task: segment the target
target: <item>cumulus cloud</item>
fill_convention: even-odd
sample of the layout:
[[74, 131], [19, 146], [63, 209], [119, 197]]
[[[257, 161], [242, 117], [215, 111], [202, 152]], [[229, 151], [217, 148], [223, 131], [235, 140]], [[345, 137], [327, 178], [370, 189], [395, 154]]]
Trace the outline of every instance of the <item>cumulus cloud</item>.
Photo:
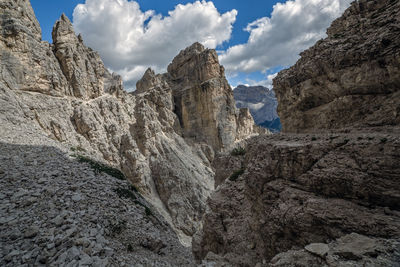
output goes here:
[[151, 10], [143, 12], [137, 2], [125, 0], [86, 0], [85, 4], [78, 4], [73, 13], [73, 24], [77, 32], [82, 33], [85, 41], [89, 46], [100, 52], [101, 56], [107, 67], [123, 76], [126, 86], [131, 89], [149, 66], [159, 72], [165, 70], [167, 65], [179, 51], [197, 41], [210, 48], [214, 48], [231, 38], [232, 26], [236, 19], [237, 11], [232, 10], [221, 15], [212, 2], [198, 1], [184, 5], [180, 4], [176, 6], [174, 10], [168, 12], [168, 16], [163, 16]]
[[[288, 66], [293, 64], [298, 58], [299, 53], [312, 45], [321, 38], [325, 37], [327, 28], [334, 19], [340, 16], [353, 0], [294, 0], [274, 5], [271, 17], [264, 17], [248, 24], [245, 30], [250, 34], [247, 43], [238, 45], [231, 47], [225, 52], [220, 55], [220, 61], [225, 67], [228, 73], [243, 72], [264, 71], [277, 66]], [[266, 80], [266, 85], [270, 85], [270, 81]]]

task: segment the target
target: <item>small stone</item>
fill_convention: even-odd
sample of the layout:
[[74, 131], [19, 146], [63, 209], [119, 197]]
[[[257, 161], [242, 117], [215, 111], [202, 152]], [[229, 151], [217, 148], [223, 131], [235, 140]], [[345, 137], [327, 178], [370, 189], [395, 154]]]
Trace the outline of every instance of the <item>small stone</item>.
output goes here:
[[254, 249], [255, 247], [255, 243], [253, 242], [246, 247], [249, 249]]
[[47, 244], [47, 249], [51, 250], [51, 249], [55, 247], [55, 244], [54, 243], [51, 243]]
[[82, 265], [91, 265], [93, 263], [93, 259], [88, 255], [84, 253], [80, 256], [80, 259], [79, 264]]
[[42, 178], [38, 180], [38, 184], [43, 184], [48, 180], [46, 178]]
[[82, 196], [80, 194], [76, 194], [72, 196], [72, 200], [75, 202], [78, 202], [82, 200]]
[[57, 226], [61, 226], [63, 224], [64, 220], [62, 216], [60, 215], [59, 215], [51, 221]]
[[25, 231], [24, 236], [26, 238], [31, 238], [35, 237], [38, 233], [39, 231], [39, 227], [35, 226], [31, 226], [33, 227], [30, 227]]
[[75, 240], [75, 245], [86, 247], [88, 247], [90, 244], [90, 240], [88, 238], [84, 237], [83, 238], [79, 238]]
[[90, 234], [89, 232], [90, 237], [95, 237], [97, 234], [97, 229], [93, 228], [91, 229], [90, 230]]
[[325, 258], [327, 254], [329, 251], [329, 246], [323, 243], [313, 243], [308, 245], [305, 248], [305, 250], [320, 257]]
[[72, 247], [68, 250], [68, 254], [67, 257], [69, 261], [71, 261], [79, 258], [80, 254], [80, 252], [78, 248], [74, 246]]
[[113, 255], [114, 254], [114, 250], [112, 248], [106, 247], [105, 246], [104, 251], [106, 256], [109, 257]]

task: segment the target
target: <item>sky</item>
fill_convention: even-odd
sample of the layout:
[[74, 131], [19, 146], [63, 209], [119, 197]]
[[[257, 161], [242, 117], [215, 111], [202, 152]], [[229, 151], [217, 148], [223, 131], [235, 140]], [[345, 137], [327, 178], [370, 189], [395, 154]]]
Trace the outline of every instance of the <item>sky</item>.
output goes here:
[[227, 78], [233, 88], [240, 84], [253, 85], [263, 85], [271, 88], [273, 79], [279, 71], [294, 64], [299, 57], [299, 53], [311, 46], [317, 41], [326, 36], [326, 29], [335, 18], [339, 17], [349, 5], [351, 0], [221, 0], [205, 1], [171, 0], [47, 0], [31, 0], [32, 6], [41, 25], [43, 38], [51, 43], [51, 30], [56, 20], [64, 13], [73, 21], [75, 31], [82, 34], [85, 44], [98, 51], [108, 69], [122, 75], [126, 90], [134, 90], [136, 81], [141, 78], [147, 68], [150, 67], [159, 73], [165, 72], [168, 65], [181, 50], [197, 41], [209, 48], [216, 49], [221, 63], [225, 67]]

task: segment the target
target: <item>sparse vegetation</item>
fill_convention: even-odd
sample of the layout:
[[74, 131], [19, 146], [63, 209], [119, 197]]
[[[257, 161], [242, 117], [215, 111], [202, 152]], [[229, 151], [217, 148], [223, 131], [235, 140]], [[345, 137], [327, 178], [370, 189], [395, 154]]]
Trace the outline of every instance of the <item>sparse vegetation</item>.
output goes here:
[[381, 138], [380, 141], [382, 143], [386, 143], [387, 142], [387, 138]]
[[128, 252], [133, 252], [133, 248], [132, 244], [128, 244], [127, 248]]
[[232, 156], [241, 156], [246, 154], [246, 150], [245, 149], [241, 147], [236, 147], [238, 148], [233, 149], [231, 153]]
[[114, 189], [114, 190], [120, 198], [129, 198], [133, 200], [136, 200], [137, 198], [135, 194], [129, 189], [123, 188], [118, 188]]
[[109, 228], [112, 236], [114, 236], [118, 234], [121, 234], [122, 232], [126, 227], [127, 222], [128, 221], [124, 220], [119, 221], [119, 220], [115, 222], [110, 224]]
[[243, 168], [240, 169], [235, 171], [234, 172], [229, 178], [230, 181], [235, 181], [244, 173], [245, 169]]
[[77, 157], [78, 161], [84, 163], [88, 163], [93, 170], [97, 173], [101, 173], [103, 172], [120, 180], [124, 180], [125, 178], [124, 174], [119, 170], [115, 168], [111, 167], [99, 162], [93, 160], [87, 157], [79, 155], [75, 156]]
[[316, 137], [312, 137], [311, 139], [312, 141], [316, 141], [318, 139]]
[[71, 149], [70, 147], [71, 151], [76, 152], [85, 152], [87, 151], [83, 148], [79, 146], [75, 147], [71, 147]]

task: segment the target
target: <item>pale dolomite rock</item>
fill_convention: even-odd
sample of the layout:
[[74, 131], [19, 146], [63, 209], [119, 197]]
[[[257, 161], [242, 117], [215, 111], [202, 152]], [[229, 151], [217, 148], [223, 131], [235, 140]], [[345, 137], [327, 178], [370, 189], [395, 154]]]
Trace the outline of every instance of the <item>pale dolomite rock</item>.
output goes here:
[[[85, 46], [81, 36], [76, 36], [68, 18], [63, 14], [53, 27], [53, 45], [42, 42], [40, 28], [29, 2], [20, 0], [14, 1], [7, 0], [0, 3], [0, 29], [2, 33], [0, 41], [1, 65], [0, 88], [0, 121], [3, 128], [17, 129], [16, 135], [28, 130], [40, 136], [41, 140], [55, 140], [67, 148], [73, 147], [80, 153], [121, 169], [129, 180], [138, 188], [141, 193], [170, 224], [185, 244], [189, 246], [191, 237], [201, 226], [201, 218], [206, 209], [206, 201], [214, 187], [214, 172], [210, 164], [215, 154], [221, 150], [228, 150], [243, 139], [260, 132], [247, 112], [236, 110], [231, 91], [214, 50], [208, 50], [197, 43], [178, 55], [169, 68], [172, 74], [156, 75], [149, 69], [138, 84], [138, 91], [132, 94], [123, 91], [121, 77], [108, 72], [97, 53]], [[185, 102], [178, 102], [177, 91]], [[187, 59], [185, 67], [178, 66]], [[183, 115], [178, 106], [185, 110]]]

